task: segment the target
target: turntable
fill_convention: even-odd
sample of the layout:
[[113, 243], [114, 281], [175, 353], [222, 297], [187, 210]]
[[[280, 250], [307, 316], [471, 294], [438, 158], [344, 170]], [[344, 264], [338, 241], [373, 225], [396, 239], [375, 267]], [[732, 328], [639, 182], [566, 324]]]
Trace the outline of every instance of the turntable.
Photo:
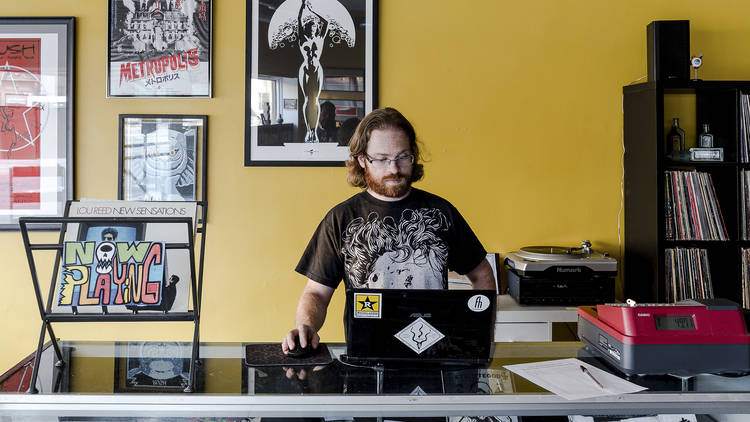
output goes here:
[[508, 253], [504, 262], [510, 295], [520, 304], [549, 305], [591, 305], [614, 302], [615, 277], [617, 273], [617, 261], [606, 253], [597, 252], [591, 249], [591, 244], [587, 239], [577, 248], [554, 246], [534, 246], [524, 247], [517, 251]]

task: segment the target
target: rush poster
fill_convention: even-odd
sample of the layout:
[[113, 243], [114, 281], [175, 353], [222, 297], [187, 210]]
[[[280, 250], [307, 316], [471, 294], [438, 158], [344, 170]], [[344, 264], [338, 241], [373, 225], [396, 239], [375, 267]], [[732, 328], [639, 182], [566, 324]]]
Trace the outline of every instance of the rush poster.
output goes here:
[[0, 38], [0, 90], [3, 94], [4, 101], [0, 102], [0, 156], [4, 165], [0, 166], [0, 210], [8, 212], [15, 210], [39, 210], [41, 205], [40, 190], [40, 170], [42, 121], [40, 119], [43, 102], [28, 100], [43, 93], [41, 69], [41, 38]]

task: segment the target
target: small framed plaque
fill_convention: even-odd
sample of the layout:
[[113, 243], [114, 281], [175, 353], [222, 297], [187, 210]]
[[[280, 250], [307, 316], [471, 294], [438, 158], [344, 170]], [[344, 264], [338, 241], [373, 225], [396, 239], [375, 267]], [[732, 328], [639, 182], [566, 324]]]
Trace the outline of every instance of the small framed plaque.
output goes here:
[[689, 148], [691, 162], [692, 161], [707, 161], [722, 162], [724, 159], [724, 155], [723, 148], [719, 147], [717, 148]]

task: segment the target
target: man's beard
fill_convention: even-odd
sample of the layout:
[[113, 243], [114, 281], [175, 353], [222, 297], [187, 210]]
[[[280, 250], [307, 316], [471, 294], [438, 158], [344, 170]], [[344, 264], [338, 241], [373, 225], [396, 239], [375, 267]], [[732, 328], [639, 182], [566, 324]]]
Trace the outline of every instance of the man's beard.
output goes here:
[[[397, 198], [405, 195], [409, 190], [411, 186], [410, 180], [405, 176], [398, 173], [386, 176], [380, 181], [373, 179], [369, 171], [365, 168], [365, 176], [367, 187], [376, 193], [391, 198]], [[398, 180], [402, 182], [398, 184], [385, 184], [389, 180]]]

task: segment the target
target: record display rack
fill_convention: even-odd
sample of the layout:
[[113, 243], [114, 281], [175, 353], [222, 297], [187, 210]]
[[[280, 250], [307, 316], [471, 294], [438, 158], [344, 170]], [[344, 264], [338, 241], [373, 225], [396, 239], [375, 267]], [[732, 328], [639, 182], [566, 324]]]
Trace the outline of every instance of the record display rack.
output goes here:
[[[71, 201], [67, 202], [65, 212], [66, 217], [20, 217], [19, 223], [29, 265], [34, 292], [42, 323], [34, 360], [39, 363], [45, 338], [48, 333], [57, 360], [56, 367], [63, 368], [66, 364], [63, 353], [60, 348], [51, 323], [62, 322], [128, 322], [147, 321], [151, 322], [176, 321], [192, 322], [194, 326], [191, 347], [191, 356], [188, 386], [183, 391], [189, 393], [195, 391], [196, 366], [200, 365], [199, 350], [199, 335], [206, 229], [205, 225], [206, 207], [205, 201], [195, 201], [199, 209], [195, 229], [193, 225], [193, 219], [189, 217], [68, 217]], [[156, 311], [149, 312], [133, 310], [128, 312], [107, 313], [105, 305], [102, 313], [69, 313], [53, 312], [52, 305], [55, 288], [59, 275], [65, 235], [69, 225], [81, 223], [109, 224], [150, 223], [166, 224], [185, 228], [188, 241], [184, 243], [165, 243], [165, 250], [178, 249], [188, 250], [190, 265], [190, 294], [192, 301], [185, 312], [176, 312]], [[54, 265], [46, 302], [42, 298], [43, 291], [40, 282], [34, 253], [40, 251], [55, 252]], [[56, 243], [39, 243], [30, 241], [29, 232], [36, 225], [48, 227], [52, 225], [59, 227], [59, 236]], [[38, 375], [38, 365], [34, 365], [28, 393], [37, 393], [36, 382]], [[198, 266], [196, 267], [196, 246], [198, 250]]]
[[[705, 251], [709, 264], [714, 296], [740, 303], [747, 292], [743, 291], [743, 268], [746, 264], [743, 249], [750, 248], [750, 240], [745, 240], [747, 207], [743, 198], [742, 171], [750, 169], [745, 156], [747, 125], [742, 110], [746, 94], [750, 93], [750, 81], [668, 81], [647, 82], [623, 87], [624, 175], [625, 245], [623, 265], [624, 296], [640, 302], [667, 302], [670, 298], [667, 262], [667, 251], [682, 248]], [[707, 190], [720, 208], [699, 218], [719, 217], [723, 223], [716, 226], [718, 234], [710, 236], [677, 236], [676, 227], [670, 225], [670, 187], [667, 183], [668, 175], [679, 171], [706, 175], [712, 189]], [[696, 138], [703, 124], [709, 124], [714, 138], [714, 146], [723, 148], [723, 161], [691, 161], [687, 149], [697, 146]], [[685, 151], [676, 161], [668, 154], [666, 138], [674, 118], [679, 118], [680, 126], [687, 131]]]

